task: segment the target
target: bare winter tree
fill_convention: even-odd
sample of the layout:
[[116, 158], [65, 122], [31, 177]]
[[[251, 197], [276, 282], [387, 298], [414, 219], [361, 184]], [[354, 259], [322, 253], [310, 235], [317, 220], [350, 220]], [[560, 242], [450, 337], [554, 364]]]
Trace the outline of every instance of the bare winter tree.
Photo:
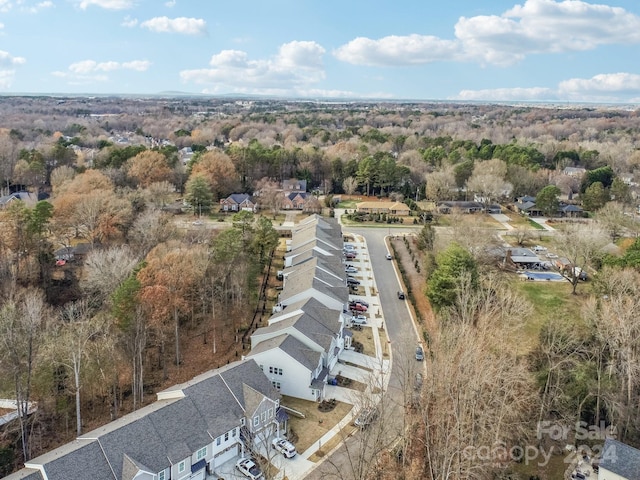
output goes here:
[[570, 264], [569, 269], [566, 273], [573, 286], [574, 295], [580, 278], [580, 272], [576, 267], [584, 270], [592, 266], [593, 261], [601, 254], [603, 247], [609, 243], [608, 235], [596, 224], [568, 224], [565, 229], [560, 232], [558, 245], [560, 253], [569, 260]]
[[107, 301], [115, 290], [129, 275], [138, 262], [138, 259], [134, 253], [128, 246], [124, 245], [92, 250], [87, 256], [83, 265], [83, 273], [81, 285], [84, 291], [92, 296], [100, 303]]
[[346, 178], [345, 178], [342, 185], [343, 189], [347, 195], [353, 195], [356, 191], [358, 187], [358, 182], [356, 178], [351, 176]]
[[0, 309], [0, 363], [3, 372], [2, 376], [6, 375], [14, 386], [14, 392], [19, 415], [21, 444], [24, 461], [31, 459], [30, 436], [30, 421], [33, 380], [40, 357], [40, 347], [45, 341], [44, 337], [47, 319], [49, 314], [42, 292], [35, 290], [26, 290], [20, 296], [18, 302], [8, 301]]
[[67, 304], [60, 313], [61, 317], [57, 325], [57, 341], [51, 346], [53, 359], [60, 365], [69, 370], [72, 374], [73, 384], [71, 388], [75, 396], [76, 412], [76, 432], [78, 437], [82, 432], [81, 393], [83, 385], [83, 373], [85, 364], [92, 360], [90, 353], [94, 343], [99, 341], [106, 332], [107, 327], [102, 316], [94, 316], [87, 301], [81, 300]]

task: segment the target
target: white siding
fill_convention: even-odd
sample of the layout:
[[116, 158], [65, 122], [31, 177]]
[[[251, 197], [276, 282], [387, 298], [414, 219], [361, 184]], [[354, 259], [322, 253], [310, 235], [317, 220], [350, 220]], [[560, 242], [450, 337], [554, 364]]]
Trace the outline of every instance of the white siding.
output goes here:
[[598, 474], [598, 480], [628, 480], [627, 477], [624, 477], [615, 473], [611, 472], [605, 468], [600, 467]]
[[[280, 392], [281, 394], [312, 401], [315, 400], [310, 387], [311, 379], [311, 371], [296, 361], [290, 356], [278, 348], [252, 355], [250, 358], [254, 359], [258, 365], [263, 365], [263, 370], [266, 376], [273, 382], [280, 382]], [[283, 375], [269, 374], [269, 366], [283, 369]]]

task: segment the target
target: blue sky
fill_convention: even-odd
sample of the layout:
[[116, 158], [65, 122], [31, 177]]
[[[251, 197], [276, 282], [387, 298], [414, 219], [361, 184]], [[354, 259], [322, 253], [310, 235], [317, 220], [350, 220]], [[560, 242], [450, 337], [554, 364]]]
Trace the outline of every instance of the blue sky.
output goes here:
[[0, 93], [119, 94], [154, 94], [168, 91], [213, 94], [252, 94], [312, 98], [371, 98], [474, 101], [514, 101], [640, 103], [640, 0], [609, 0], [603, 3], [574, 0], [450, 0], [445, 2], [361, 0], [167, 0], [0, 0]]

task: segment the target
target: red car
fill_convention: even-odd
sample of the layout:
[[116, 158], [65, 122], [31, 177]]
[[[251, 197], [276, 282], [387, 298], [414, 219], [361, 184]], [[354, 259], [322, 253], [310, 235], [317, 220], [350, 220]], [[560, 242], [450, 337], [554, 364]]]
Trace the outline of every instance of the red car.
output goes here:
[[363, 312], [365, 312], [369, 309], [367, 307], [361, 304], [356, 302], [353, 302], [349, 304], [349, 308], [352, 310]]
[[346, 259], [354, 259], [356, 258], [356, 254], [354, 253], [345, 253], [344, 255]]

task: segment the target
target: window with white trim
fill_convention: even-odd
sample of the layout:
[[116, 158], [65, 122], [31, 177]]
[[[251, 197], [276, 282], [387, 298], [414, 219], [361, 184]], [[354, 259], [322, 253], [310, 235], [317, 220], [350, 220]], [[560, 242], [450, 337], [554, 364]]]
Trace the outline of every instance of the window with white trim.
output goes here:
[[245, 419], [243, 416], [240, 420], [240, 422], [241, 426], [245, 426]]
[[237, 434], [237, 428], [234, 428], [232, 431], [232, 437], [234, 437], [235, 438]]
[[166, 480], [166, 475], [165, 471], [160, 471], [158, 475], [158, 480]]
[[183, 473], [186, 469], [186, 461], [183, 461], [179, 463], [178, 468], [178, 473]]
[[255, 427], [259, 426], [259, 416], [255, 416], [253, 422], [253, 426]]
[[281, 388], [281, 383], [276, 381], [272, 381], [272, 383], [273, 387], [277, 389], [279, 392]]
[[261, 414], [261, 419], [263, 423], [266, 422], [267, 418], [267, 412], [265, 411], [264, 410]]
[[268, 418], [271, 418], [273, 415], [273, 410], [274, 409], [270, 408], [268, 410]]
[[225, 442], [229, 440], [229, 432], [226, 432], [224, 436], [224, 440]]
[[196, 459], [199, 460], [200, 460], [206, 457], [207, 453], [207, 448], [206, 446], [197, 451], [196, 455]]
[[216, 440], [216, 445], [219, 446], [221, 445], [221, 437], [217, 437]]

